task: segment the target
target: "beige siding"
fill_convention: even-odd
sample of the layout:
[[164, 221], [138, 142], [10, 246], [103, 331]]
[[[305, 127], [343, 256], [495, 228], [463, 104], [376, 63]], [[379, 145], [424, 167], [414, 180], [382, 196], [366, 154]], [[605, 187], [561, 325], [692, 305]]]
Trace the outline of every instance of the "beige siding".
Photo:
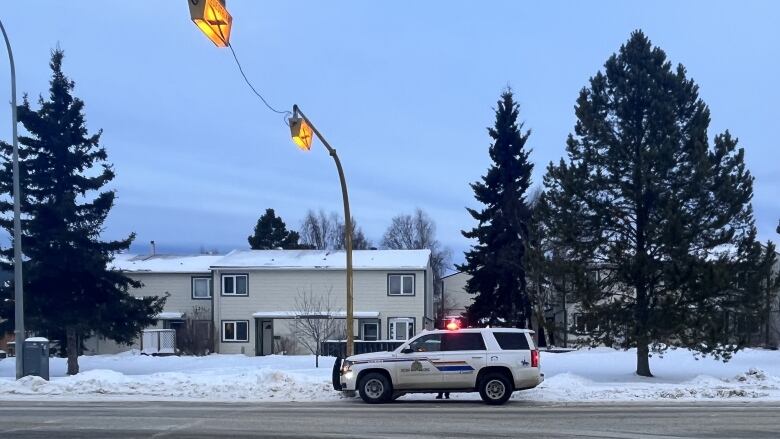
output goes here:
[[185, 317], [193, 315], [197, 311], [210, 317], [211, 309], [211, 300], [205, 299], [192, 299], [192, 277], [211, 277], [211, 273], [125, 273], [129, 277], [144, 284], [141, 288], [131, 290], [131, 294], [138, 297], [149, 296], [155, 296], [162, 297], [169, 294], [164, 307], [164, 312], [179, 312], [184, 313]]
[[[311, 291], [316, 294], [330, 294], [333, 311], [344, 311], [346, 300], [344, 271], [338, 270], [224, 270], [215, 272], [215, 324], [218, 329], [219, 353], [242, 353], [254, 356], [256, 323], [252, 313], [259, 312], [295, 311], [295, 298], [301, 293]], [[354, 312], [379, 312], [381, 338], [387, 338], [388, 318], [395, 317], [415, 317], [417, 332], [425, 326], [426, 303], [432, 294], [429, 277], [424, 270], [410, 271], [387, 271], [359, 270], [354, 273]], [[221, 296], [221, 278], [223, 273], [249, 273], [248, 297]], [[222, 320], [249, 320], [249, 341], [241, 343], [221, 343], [221, 324]], [[413, 273], [415, 277], [415, 296], [388, 296], [387, 291], [387, 278], [389, 273]], [[289, 322], [283, 323], [276, 319], [274, 328], [276, 336], [290, 334]], [[429, 306], [427, 312], [432, 313]]]
[[[142, 287], [130, 290], [130, 294], [139, 297], [157, 296], [162, 297], [169, 293], [163, 311], [183, 313], [185, 318], [197, 315], [201, 318], [211, 320], [211, 299], [192, 299], [191, 279], [195, 276], [211, 278], [211, 273], [139, 273], [131, 272], [125, 274], [132, 279], [143, 283]], [[132, 345], [120, 345], [109, 339], [94, 337], [89, 338], [84, 341], [85, 349], [88, 354], [111, 354], [126, 351], [132, 349], [140, 349], [140, 335]], [[157, 324], [149, 327], [151, 329], [163, 329], [163, 320], [158, 320]]]
[[460, 272], [446, 277], [442, 279], [443, 287], [445, 315], [458, 315], [465, 311], [466, 307], [470, 305], [473, 300], [473, 296], [466, 292], [466, 284], [470, 276], [466, 273]]

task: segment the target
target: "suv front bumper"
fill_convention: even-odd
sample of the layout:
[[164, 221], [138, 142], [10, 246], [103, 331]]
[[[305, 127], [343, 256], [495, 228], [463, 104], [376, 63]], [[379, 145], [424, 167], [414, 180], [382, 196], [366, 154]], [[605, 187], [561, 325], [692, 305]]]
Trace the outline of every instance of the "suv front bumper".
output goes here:
[[351, 370], [340, 374], [339, 382], [342, 391], [355, 391], [357, 383], [357, 373]]

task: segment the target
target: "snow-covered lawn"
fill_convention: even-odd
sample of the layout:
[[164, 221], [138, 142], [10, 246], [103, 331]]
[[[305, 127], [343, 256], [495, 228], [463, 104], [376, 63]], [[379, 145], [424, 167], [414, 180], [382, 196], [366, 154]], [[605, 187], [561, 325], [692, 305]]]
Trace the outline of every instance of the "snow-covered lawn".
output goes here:
[[[51, 359], [52, 380], [48, 382], [34, 376], [14, 381], [14, 362], [12, 358], [0, 360], [0, 399], [52, 398], [69, 399], [88, 399], [103, 398], [148, 400], [159, 399], [192, 399], [230, 401], [263, 400], [302, 401], [341, 399], [340, 393], [333, 391], [330, 382], [332, 358], [321, 358], [320, 368], [315, 368], [313, 356], [284, 356], [250, 357], [238, 355], [213, 355], [206, 357], [149, 357], [129, 352], [117, 355], [87, 356], [80, 358], [81, 374], [65, 377], [65, 359]], [[515, 393], [514, 399], [546, 402], [565, 401], [688, 400], [780, 400], [780, 351], [748, 350], [740, 352], [728, 364], [708, 358], [696, 360], [687, 350], [669, 351], [662, 357], [651, 357], [651, 368], [656, 378], [643, 378], [633, 374], [635, 351], [619, 351], [602, 348], [560, 354], [542, 353], [542, 368], [547, 380], [536, 389]], [[478, 399], [478, 394], [452, 394], [456, 399]], [[432, 395], [408, 395], [402, 399], [419, 398], [429, 399]]]

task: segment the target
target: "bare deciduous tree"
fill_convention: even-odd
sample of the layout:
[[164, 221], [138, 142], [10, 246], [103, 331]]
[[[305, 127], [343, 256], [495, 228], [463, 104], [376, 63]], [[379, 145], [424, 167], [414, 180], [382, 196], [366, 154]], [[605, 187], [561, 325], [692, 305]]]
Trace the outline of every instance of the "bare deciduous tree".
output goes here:
[[[352, 248], [355, 250], [365, 250], [371, 248], [371, 242], [365, 236], [361, 228], [357, 225], [356, 220], [352, 216], [352, 226], [353, 230], [352, 237]], [[345, 235], [344, 230], [346, 225], [339, 219], [338, 227], [338, 232], [336, 236], [335, 249], [346, 249]]]
[[[316, 212], [310, 209], [306, 215], [302, 224], [300, 232], [301, 243], [306, 247], [314, 249], [327, 250], [343, 250], [346, 246], [344, 229], [345, 225], [343, 220], [337, 213], [333, 212], [327, 214], [322, 210]], [[361, 228], [357, 225], [356, 220], [352, 216], [353, 239], [352, 237], [353, 249], [357, 250], [368, 249], [371, 247], [371, 243], [365, 236]]]
[[213, 324], [210, 314], [205, 307], [195, 306], [188, 315], [183, 325], [177, 328], [176, 337], [176, 344], [183, 354], [188, 355], [207, 355], [213, 351], [214, 347], [214, 337]]
[[343, 330], [343, 323], [336, 319], [334, 314], [340, 312], [332, 307], [331, 298], [332, 287], [326, 294], [315, 294], [313, 290], [299, 291], [298, 295], [295, 300], [295, 308], [296, 318], [294, 322], [296, 337], [299, 343], [315, 356], [315, 366], [319, 368], [319, 360], [323, 342], [336, 336]]
[[332, 213], [328, 215], [322, 209], [317, 212], [313, 210], [308, 211], [302, 223], [300, 234], [301, 243], [308, 247], [321, 250], [334, 248], [338, 229], [339, 219], [336, 213]]

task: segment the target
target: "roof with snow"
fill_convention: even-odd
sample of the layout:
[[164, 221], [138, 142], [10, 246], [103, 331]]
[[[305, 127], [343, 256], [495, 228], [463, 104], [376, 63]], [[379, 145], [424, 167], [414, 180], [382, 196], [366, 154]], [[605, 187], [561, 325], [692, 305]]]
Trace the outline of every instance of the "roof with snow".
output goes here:
[[210, 271], [210, 266], [217, 261], [225, 256], [223, 255], [191, 255], [187, 256], [175, 255], [147, 255], [117, 254], [109, 267], [127, 272], [183, 273], [206, 273]]
[[[343, 270], [346, 266], [346, 252], [342, 250], [337, 251], [319, 250], [235, 250], [212, 264], [213, 268], [273, 269], [308, 269]], [[398, 270], [411, 269], [427, 269], [430, 257], [430, 250], [353, 250], [353, 269], [388, 269]]]

